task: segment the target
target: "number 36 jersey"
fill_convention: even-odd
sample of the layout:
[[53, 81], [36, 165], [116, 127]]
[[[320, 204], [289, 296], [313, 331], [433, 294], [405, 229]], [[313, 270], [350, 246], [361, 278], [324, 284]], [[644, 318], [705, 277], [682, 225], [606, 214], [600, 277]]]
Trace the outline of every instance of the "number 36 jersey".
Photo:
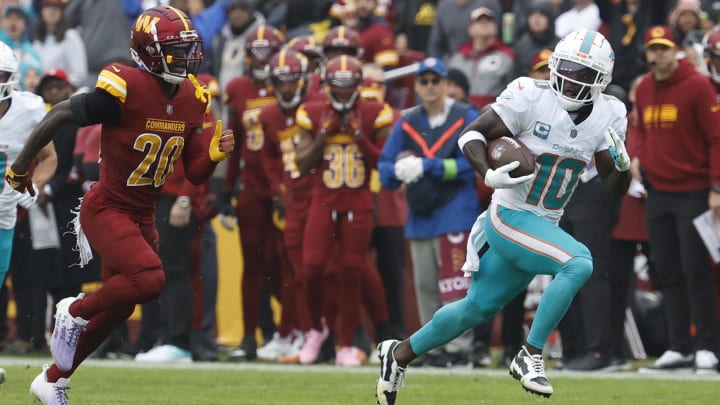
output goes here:
[[532, 212], [555, 223], [559, 221], [565, 207], [578, 183], [580, 174], [592, 160], [595, 153], [609, 148], [604, 137], [607, 128], [612, 127], [624, 140], [627, 128], [626, 110], [624, 104], [613, 96], [601, 94], [596, 100], [589, 116], [579, 124], [574, 123], [569, 113], [562, 108], [548, 81], [534, 80], [523, 76], [510, 83], [491, 106], [513, 135], [530, 149], [535, 159], [535, 180], [514, 188], [495, 190], [493, 200], [500, 205], [512, 209]]
[[[201, 137], [193, 131], [197, 128], [201, 128], [208, 101], [201, 101], [195, 94], [196, 88], [188, 79], [180, 83], [176, 94], [170, 99], [166, 98], [152, 75], [137, 68], [114, 64], [106, 67], [99, 75], [96, 88], [114, 96], [121, 108], [122, 120], [117, 124], [102, 123], [100, 166], [100, 181], [95, 187], [106, 202], [115, 206], [126, 207], [137, 213], [152, 213], [158, 196], [167, 176], [173, 169], [174, 164], [181, 155], [190, 137]], [[208, 149], [202, 148], [205, 154]]]

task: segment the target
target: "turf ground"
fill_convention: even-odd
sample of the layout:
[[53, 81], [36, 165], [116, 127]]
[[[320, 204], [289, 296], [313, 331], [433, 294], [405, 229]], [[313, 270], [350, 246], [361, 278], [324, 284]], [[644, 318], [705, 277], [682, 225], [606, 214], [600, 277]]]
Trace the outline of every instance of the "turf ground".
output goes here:
[[[131, 361], [91, 361], [85, 363], [74, 375], [69, 393], [71, 405], [131, 404], [136, 405], [307, 405], [326, 404], [349, 405], [370, 405], [375, 403], [374, 390], [377, 368], [369, 366], [352, 369], [343, 369], [332, 366], [294, 366], [242, 363], [197, 363], [184, 365], [141, 367]], [[698, 376], [691, 374], [652, 375], [630, 372], [589, 374], [549, 371], [548, 375], [556, 393], [549, 399], [530, 395], [502, 369], [487, 370], [411, 368], [407, 375], [406, 387], [400, 391], [397, 405], [543, 404], [552, 405], [581, 404], [601, 405], [690, 404], [704, 405], [720, 404], [720, 376]], [[33, 397], [28, 394], [29, 384], [41, 369], [42, 359], [0, 357], [0, 364], [7, 372], [7, 380], [0, 388], [0, 405], [33, 404]]]

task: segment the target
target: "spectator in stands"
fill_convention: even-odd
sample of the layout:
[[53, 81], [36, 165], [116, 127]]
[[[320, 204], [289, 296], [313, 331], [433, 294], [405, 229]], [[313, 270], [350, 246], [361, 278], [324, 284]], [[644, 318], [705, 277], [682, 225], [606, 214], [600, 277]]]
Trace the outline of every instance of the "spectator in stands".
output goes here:
[[555, 21], [555, 34], [561, 39], [571, 32], [582, 29], [597, 30], [601, 23], [598, 6], [596, 5], [594, 0], [573, 0], [573, 8], [560, 14]]
[[20, 63], [19, 74], [19, 87], [21, 90], [28, 91], [34, 93], [41, 79], [43, 74], [43, 70], [39, 64], [34, 64], [30, 62]]
[[36, 26], [33, 45], [41, 56], [44, 70], [55, 69], [62, 69], [68, 73], [70, 83], [75, 87], [79, 87], [85, 84], [87, 73], [87, 58], [85, 54], [85, 46], [78, 32], [74, 29], [68, 28], [64, 19], [64, 10], [68, 0], [41, 0], [40, 17]]
[[387, 20], [383, 17], [376, 15], [375, 11], [378, 5], [377, 0], [356, 0], [355, 5], [356, 9], [354, 15], [357, 20], [355, 28], [358, 32], [360, 37], [360, 45], [364, 52], [360, 56], [361, 61], [365, 63], [373, 63], [385, 69], [389, 69], [398, 65], [399, 59], [395, 44], [392, 30]]
[[525, 28], [514, 43], [513, 48], [515, 53], [514, 64], [515, 65], [514, 72], [515, 76], [521, 76], [526, 74], [532, 70], [531, 58], [541, 49], [553, 49], [559, 38], [555, 35], [553, 7], [549, 1], [542, 0], [533, 2], [527, 6], [527, 23]]
[[447, 74], [447, 96], [457, 101], [468, 103], [470, 103], [469, 97], [470, 85], [468, 78], [461, 70], [454, 68], [449, 68]]
[[264, 16], [253, 9], [249, 2], [244, 0], [236, 0], [229, 4], [227, 11], [228, 19], [221, 31], [212, 41], [213, 53], [218, 56], [213, 59], [212, 73], [218, 80], [222, 94], [228, 83], [234, 78], [245, 75], [246, 60], [245, 45], [247, 35], [265, 22]]
[[680, 0], [670, 14], [668, 20], [676, 39], [676, 42], [681, 50], [680, 56], [686, 56], [689, 61], [704, 74], [706, 65], [703, 59], [703, 40], [705, 33], [702, 27], [700, 0]]
[[105, 66], [112, 62], [131, 64], [128, 48], [128, 23], [126, 18], [119, 18], [123, 13], [122, 3], [115, 0], [74, 0], [69, 2], [65, 10], [65, 17], [69, 27], [82, 27], [80, 33], [85, 47], [88, 69], [88, 73], [84, 84], [92, 88], [96, 83], [98, 74]]
[[[456, 288], [455, 278], [458, 265], [452, 258], [465, 253], [468, 234], [476, 215], [480, 213], [480, 205], [475, 190], [475, 174], [457, 145], [457, 138], [465, 124], [475, 119], [479, 113], [469, 104], [459, 102], [447, 97], [447, 69], [441, 60], [430, 57], [421, 62], [415, 81], [415, 90], [422, 102], [396, 123], [381, 153], [378, 166], [383, 186], [393, 190], [405, 185], [409, 211], [408, 219], [405, 228], [405, 238], [410, 240], [416, 296], [420, 322], [425, 325], [439, 307], [463, 296], [466, 290], [464, 286]], [[464, 362], [470, 351], [470, 335], [465, 335], [458, 345], [446, 346], [446, 350], [427, 355], [425, 359], [429, 364], [445, 365], [449, 362]]]
[[448, 66], [461, 70], [468, 78], [471, 84], [469, 98], [479, 109], [492, 102], [513, 78], [513, 67], [514, 51], [499, 40], [497, 26], [492, 9], [481, 7], [471, 12], [468, 30], [470, 41], [463, 44], [452, 56], [448, 62]]
[[616, 59], [623, 63], [617, 63], [613, 71], [613, 83], [621, 86], [627, 92], [633, 79], [647, 71], [643, 47], [643, 34], [650, 26], [666, 23], [672, 0], [628, 0], [622, 1], [596, 0], [604, 26], [608, 26], [609, 35], [607, 36], [616, 54]]
[[0, 40], [12, 48], [20, 64], [27, 62], [33, 64], [41, 64], [42, 59], [37, 51], [28, 39], [29, 16], [23, 8], [16, 6], [6, 7], [2, 12], [3, 17], [0, 21]]
[[[654, 26], [645, 32], [645, 51], [651, 73], [643, 78], [637, 89], [636, 100], [639, 117], [639, 148], [632, 167], [633, 177], [645, 183], [647, 190], [646, 212], [648, 231], [656, 277], [654, 283], [663, 295], [663, 305], [668, 325], [669, 346], [649, 369], [695, 368], [699, 372], [716, 372], [718, 361], [715, 351], [718, 343], [718, 329], [715, 300], [707, 251], [692, 222], [694, 218], [710, 209], [715, 220], [720, 220], [720, 167], [716, 164], [720, 159], [720, 112], [717, 107], [716, 92], [709, 80], [698, 73], [686, 59], [677, 60], [678, 47], [671, 29], [666, 26]], [[695, 326], [695, 336], [690, 335], [691, 324]]]
[[394, 26], [394, 30], [396, 37], [395, 43], [397, 51], [401, 53], [407, 49], [425, 53], [428, 49], [428, 44], [432, 28], [436, 20], [436, 6], [439, 0], [408, 0], [404, 1], [399, 1], [395, 3], [396, 18]]
[[439, 0], [437, 6], [435, 23], [432, 28], [427, 46], [427, 52], [429, 56], [445, 60], [458, 50], [461, 45], [469, 40], [468, 27], [469, 23], [468, 16], [472, 10], [482, 7], [486, 7], [491, 10], [495, 18], [496, 26], [500, 26], [500, 17], [502, 10], [499, 0]]

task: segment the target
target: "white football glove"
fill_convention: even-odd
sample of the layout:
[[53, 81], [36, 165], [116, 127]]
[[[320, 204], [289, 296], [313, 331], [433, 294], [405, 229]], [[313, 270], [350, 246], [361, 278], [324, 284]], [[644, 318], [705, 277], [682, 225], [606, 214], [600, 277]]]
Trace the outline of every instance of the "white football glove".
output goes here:
[[528, 175], [517, 177], [511, 177], [509, 173], [520, 165], [520, 161], [514, 161], [494, 169], [488, 169], [484, 177], [485, 185], [493, 189], [512, 188], [525, 183], [534, 179], [535, 175], [534, 173]]
[[415, 156], [409, 156], [396, 162], [394, 167], [396, 178], [406, 184], [415, 182], [421, 178], [424, 174], [423, 159]]
[[623, 172], [629, 170], [631, 165], [631, 161], [626, 149], [624, 141], [616, 132], [612, 127], [609, 127], [605, 133], [605, 139], [609, 146], [608, 150], [613, 160], [615, 166], [618, 171]]
[[35, 192], [35, 196], [31, 196], [29, 192], [23, 193], [16, 192], [17, 195], [16, 204], [25, 209], [29, 209], [33, 205], [34, 205], [36, 201], [39, 194], [39, 190], [34, 183], [33, 186]]

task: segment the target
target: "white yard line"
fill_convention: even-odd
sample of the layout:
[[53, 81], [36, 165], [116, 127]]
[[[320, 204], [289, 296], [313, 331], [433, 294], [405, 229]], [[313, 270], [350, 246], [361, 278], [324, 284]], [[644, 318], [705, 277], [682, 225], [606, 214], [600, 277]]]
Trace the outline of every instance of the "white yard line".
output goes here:
[[[378, 366], [368, 366], [347, 368], [330, 365], [315, 365], [309, 366], [282, 364], [240, 362], [236, 363], [228, 362], [199, 362], [179, 364], [156, 364], [140, 363], [130, 360], [101, 360], [89, 359], [83, 363], [83, 367], [154, 369], [203, 370], [252, 371], [269, 371], [290, 372], [341, 373], [364, 374], [372, 375], [378, 373]], [[709, 381], [720, 382], [720, 374], [709, 375], [705, 374], [699, 375], [688, 372], [640, 374], [636, 371], [614, 372], [576, 372], [547, 370], [548, 378], [593, 379], [621, 379], [654, 380]], [[411, 367], [408, 371], [408, 375], [466, 375], [496, 377], [509, 377], [506, 369], [473, 369], [460, 367], [452, 369], [448, 369], [428, 367]], [[40, 358], [0, 357], [0, 367], [7, 366], [16, 366], [39, 367], [52, 360]]]

